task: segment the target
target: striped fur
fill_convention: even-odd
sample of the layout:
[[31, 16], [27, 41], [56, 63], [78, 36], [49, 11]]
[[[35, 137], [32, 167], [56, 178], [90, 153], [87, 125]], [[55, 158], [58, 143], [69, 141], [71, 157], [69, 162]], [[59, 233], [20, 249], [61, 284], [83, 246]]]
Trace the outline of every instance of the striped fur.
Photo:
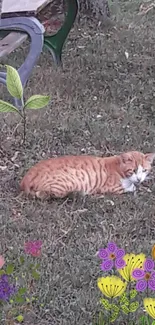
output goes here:
[[115, 156], [102, 158], [93, 156], [64, 156], [41, 161], [29, 169], [29, 170], [23, 178], [20, 185], [21, 190], [25, 192], [28, 195], [39, 197], [51, 196], [56, 197], [64, 197], [73, 192], [80, 192], [84, 194], [91, 194], [114, 193], [121, 194], [125, 191], [122, 185], [122, 180], [132, 175], [134, 171], [140, 164], [146, 169], [150, 171], [153, 158], [152, 154], [145, 155], [139, 152], [134, 151]]

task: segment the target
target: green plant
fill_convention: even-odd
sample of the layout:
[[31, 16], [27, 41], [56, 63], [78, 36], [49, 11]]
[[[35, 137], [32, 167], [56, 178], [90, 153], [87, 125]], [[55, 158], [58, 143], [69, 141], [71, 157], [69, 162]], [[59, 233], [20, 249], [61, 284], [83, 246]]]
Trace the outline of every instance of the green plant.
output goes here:
[[40, 277], [40, 264], [37, 259], [41, 256], [42, 241], [30, 241], [25, 244], [24, 250], [26, 254], [30, 255], [29, 257], [22, 255], [18, 256], [14, 256], [12, 262], [7, 263], [1, 255], [0, 258], [0, 320], [5, 312], [6, 319], [13, 319], [19, 322], [17, 323], [22, 323], [24, 319], [24, 313], [28, 310], [32, 309], [34, 303], [38, 303], [38, 299], [36, 295], [36, 281], [38, 281]]
[[[104, 296], [100, 300], [102, 307], [102, 311], [98, 320], [95, 325], [115, 323], [121, 319], [123, 314], [123, 320], [126, 324], [135, 325], [133, 324], [142, 325], [155, 325], [155, 249], [155, 245], [153, 246], [151, 254], [153, 258], [148, 258], [142, 253], [136, 255], [132, 253], [126, 254], [124, 250], [117, 247], [116, 243], [110, 242], [106, 248], [101, 248], [98, 254], [102, 261], [101, 266], [102, 271], [106, 272], [110, 272], [110, 275], [98, 278], [97, 283], [98, 287]], [[142, 308], [146, 313], [142, 312]]]
[[93, 325], [106, 325], [105, 320], [104, 313], [100, 311], [101, 312], [97, 313], [98, 314], [94, 316], [93, 321]]
[[21, 116], [23, 123], [23, 143], [25, 143], [26, 135], [26, 110], [31, 109], [40, 109], [44, 107], [48, 104], [50, 100], [50, 96], [35, 95], [31, 96], [26, 102], [24, 102], [23, 93], [23, 88], [20, 77], [17, 70], [11, 66], [7, 65], [5, 65], [7, 71], [6, 84], [8, 92], [15, 98], [20, 100], [21, 102], [21, 107], [22, 108], [18, 109], [13, 105], [5, 101], [1, 100], [0, 101], [0, 112], [6, 113], [9, 112], [13, 112], [18, 114]]
[[[123, 322], [124, 325], [150, 325], [153, 323], [149, 320], [148, 316], [145, 315], [144, 317], [144, 315], [142, 316], [137, 320], [139, 321], [135, 323], [135, 321], [130, 321], [129, 323], [127, 322], [128, 323], [124, 322], [126, 323]], [[101, 314], [101, 312], [94, 318], [93, 323], [93, 325], [106, 325], [109, 323], [106, 320], [105, 316], [103, 312]]]

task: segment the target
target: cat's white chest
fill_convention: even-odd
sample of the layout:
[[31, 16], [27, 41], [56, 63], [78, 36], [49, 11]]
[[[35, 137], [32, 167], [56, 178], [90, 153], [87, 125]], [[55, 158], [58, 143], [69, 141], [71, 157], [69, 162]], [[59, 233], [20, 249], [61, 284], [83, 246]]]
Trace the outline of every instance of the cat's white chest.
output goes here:
[[121, 180], [121, 182], [125, 192], [135, 192], [136, 191], [136, 187], [129, 178], [125, 178]]

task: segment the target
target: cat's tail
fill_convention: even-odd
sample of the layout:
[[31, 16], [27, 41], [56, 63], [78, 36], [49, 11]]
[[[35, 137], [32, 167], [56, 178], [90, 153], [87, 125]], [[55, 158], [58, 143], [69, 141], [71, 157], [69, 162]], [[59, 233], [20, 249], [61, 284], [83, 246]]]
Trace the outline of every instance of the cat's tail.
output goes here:
[[38, 198], [43, 199], [47, 197], [47, 194], [42, 191], [38, 190], [35, 186], [34, 182], [34, 178], [33, 178], [31, 173], [27, 172], [27, 173], [23, 178], [20, 183], [20, 188], [21, 192], [23, 192], [28, 196], [35, 198]]
[[21, 191], [26, 193], [27, 195], [32, 194], [33, 190], [33, 189], [31, 185], [31, 176], [28, 174], [26, 174], [22, 179], [19, 186]]
[[20, 190], [26, 194], [28, 196], [35, 197], [33, 198], [37, 197], [39, 198], [44, 197], [44, 193], [41, 193], [43, 192], [39, 190], [35, 184], [35, 181], [34, 181], [36, 177], [36, 175], [32, 175], [34, 174], [30, 171], [28, 171], [22, 179], [19, 186], [20, 186]]

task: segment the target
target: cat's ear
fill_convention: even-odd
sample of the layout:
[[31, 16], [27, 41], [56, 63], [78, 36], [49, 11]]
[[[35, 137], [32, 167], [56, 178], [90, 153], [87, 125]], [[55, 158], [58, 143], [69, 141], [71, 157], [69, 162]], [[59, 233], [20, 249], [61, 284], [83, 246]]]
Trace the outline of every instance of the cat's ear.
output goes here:
[[152, 164], [155, 158], [155, 153], [147, 153], [149, 154], [145, 154], [145, 157], [146, 161], [147, 161]]
[[120, 155], [123, 163], [125, 164], [133, 161], [133, 158], [131, 153], [124, 153]]

